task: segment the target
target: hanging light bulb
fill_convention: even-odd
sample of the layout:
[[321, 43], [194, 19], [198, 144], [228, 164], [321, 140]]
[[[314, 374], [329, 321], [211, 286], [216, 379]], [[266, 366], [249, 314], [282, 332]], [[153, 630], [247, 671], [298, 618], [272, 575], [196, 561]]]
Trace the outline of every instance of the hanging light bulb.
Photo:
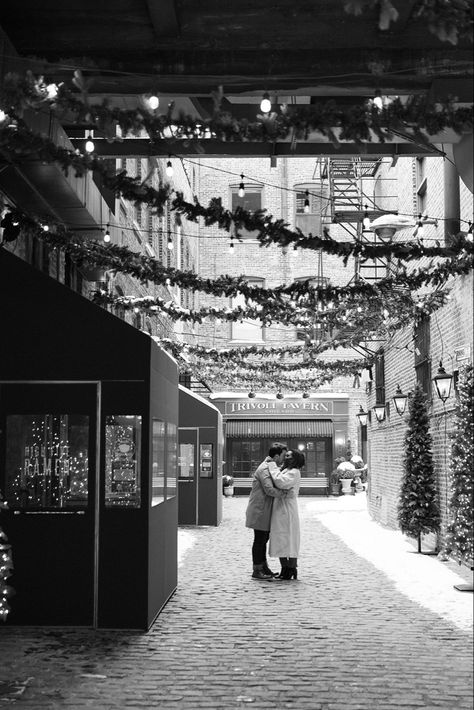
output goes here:
[[174, 244], [172, 239], [171, 234], [168, 234], [167, 242], [167, 246], [168, 250], [172, 251], [174, 248]]
[[363, 220], [363, 226], [364, 230], [369, 230], [371, 223], [371, 221], [368, 212], [368, 208], [366, 204], [365, 206], [365, 210]]
[[7, 115], [1, 108], [0, 111], [0, 123], [2, 123], [6, 120], [7, 116]]
[[305, 192], [304, 211], [307, 215], [309, 213], [310, 209], [309, 195], [309, 191], [307, 189]]
[[111, 238], [110, 232], [109, 229], [109, 224], [107, 224], [103, 239], [103, 241], [107, 243], [110, 242]]
[[44, 232], [48, 232], [49, 230], [49, 225], [45, 224], [43, 224], [42, 227], [42, 229]]
[[375, 105], [377, 109], [382, 110], [383, 108], [383, 104], [384, 104], [382, 95], [378, 92], [377, 92], [373, 100], [373, 104]]
[[166, 165], [166, 174], [168, 177], [172, 177], [174, 173], [174, 171], [172, 163], [170, 159], [171, 156], [170, 155]]
[[156, 110], [159, 106], [159, 98], [155, 95], [151, 95], [147, 100], [148, 105], [151, 110]]
[[272, 105], [271, 104], [270, 98], [268, 92], [264, 92], [260, 105], [260, 108], [263, 113], [269, 113], [271, 110]]
[[245, 195], [244, 175], [245, 174], [241, 174], [241, 181], [239, 185], [238, 194], [239, 198], [243, 198]]
[[470, 241], [473, 241], [473, 226], [472, 222], [469, 221], [468, 224], [468, 230], [467, 234], [466, 239]]
[[95, 146], [91, 133], [88, 133], [87, 138], [85, 144], [85, 151], [89, 153], [90, 153], [94, 152], [95, 148]]
[[418, 238], [421, 239], [424, 237], [424, 233], [423, 218], [422, 214], [420, 213], [418, 217], [417, 232], [417, 234], [416, 232]]
[[229, 247], [229, 251], [231, 254], [234, 253], [234, 244], [233, 235], [231, 235], [230, 238]]

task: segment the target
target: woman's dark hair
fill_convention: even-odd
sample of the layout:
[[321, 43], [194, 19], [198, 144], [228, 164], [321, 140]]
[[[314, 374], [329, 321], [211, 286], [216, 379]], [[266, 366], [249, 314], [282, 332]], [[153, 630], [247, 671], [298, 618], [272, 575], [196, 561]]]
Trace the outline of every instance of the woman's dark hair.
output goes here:
[[288, 451], [291, 453], [291, 457], [292, 465], [296, 468], [301, 469], [305, 464], [305, 456], [301, 452], [297, 450], [292, 449]]

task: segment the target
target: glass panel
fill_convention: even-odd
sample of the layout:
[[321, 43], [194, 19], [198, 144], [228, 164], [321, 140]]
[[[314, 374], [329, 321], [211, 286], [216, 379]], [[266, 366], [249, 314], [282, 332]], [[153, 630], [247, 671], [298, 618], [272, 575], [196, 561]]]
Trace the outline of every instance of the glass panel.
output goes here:
[[192, 479], [194, 476], [194, 445], [190, 443], [181, 443], [179, 451], [180, 451], [179, 458], [179, 479]]
[[154, 506], [164, 501], [165, 473], [165, 423], [157, 419], [153, 419], [152, 426], [152, 488], [151, 505]]
[[11, 508], [58, 508], [85, 507], [88, 501], [88, 473], [89, 417], [84, 415], [60, 414], [20, 414], [6, 416], [6, 499]]
[[140, 507], [141, 499], [140, 482], [141, 442], [141, 416], [133, 415], [115, 415], [106, 417], [105, 430], [105, 507]]
[[167, 462], [166, 473], [167, 479], [166, 492], [166, 496], [168, 499], [176, 495], [177, 479], [177, 425], [168, 422], [166, 426], [167, 430]]

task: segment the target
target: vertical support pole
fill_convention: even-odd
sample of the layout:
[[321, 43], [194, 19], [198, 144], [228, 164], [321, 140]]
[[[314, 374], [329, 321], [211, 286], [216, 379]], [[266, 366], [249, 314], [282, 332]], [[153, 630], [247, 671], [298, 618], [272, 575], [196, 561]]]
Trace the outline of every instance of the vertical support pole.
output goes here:
[[444, 217], [445, 215], [444, 231], [445, 243], [449, 245], [451, 237], [457, 234], [460, 229], [460, 198], [459, 175], [456, 167], [451, 160], [445, 158], [444, 163]]
[[101, 382], [98, 382], [96, 393], [96, 443], [95, 466], [95, 488], [94, 495], [95, 499], [94, 510], [94, 557], [93, 562], [94, 566], [93, 575], [93, 629], [98, 628], [98, 612], [99, 590], [99, 536], [100, 514], [100, 498], [101, 482], [100, 478], [101, 442]]

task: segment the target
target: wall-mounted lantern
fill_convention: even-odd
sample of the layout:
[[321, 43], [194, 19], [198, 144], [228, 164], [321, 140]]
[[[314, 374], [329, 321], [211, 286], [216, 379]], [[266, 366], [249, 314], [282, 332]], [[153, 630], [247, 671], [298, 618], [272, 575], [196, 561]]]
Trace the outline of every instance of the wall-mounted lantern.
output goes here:
[[364, 411], [361, 405], [360, 404], [359, 411], [356, 416], [358, 417], [361, 426], [366, 426], [368, 421], [369, 413]]
[[378, 422], [382, 422], [385, 418], [386, 409], [385, 408], [385, 403], [383, 404], [376, 404], [373, 408], [374, 413], [376, 418]]
[[444, 403], [450, 396], [451, 386], [454, 375], [446, 373], [441, 360], [440, 362], [439, 369], [433, 380], [435, 384], [438, 396]]
[[408, 396], [403, 393], [399, 385], [397, 385], [397, 389], [393, 397], [393, 401], [397, 412], [401, 417], [405, 413]]

